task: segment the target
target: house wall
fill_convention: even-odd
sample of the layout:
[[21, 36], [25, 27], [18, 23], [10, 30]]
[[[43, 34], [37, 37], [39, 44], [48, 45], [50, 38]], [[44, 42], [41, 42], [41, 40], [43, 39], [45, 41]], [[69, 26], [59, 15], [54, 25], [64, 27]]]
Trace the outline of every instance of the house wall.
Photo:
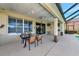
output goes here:
[[[6, 43], [18, 40], [16, 35], [9, 35], [9, 33], [8, 33], [8, 16], [11, 16], [16, 18], [21, 18], [22, 19], [28, 20], [33, 22], [33, 28], [32, 28], [32, 33], [35, 33], [36, 32], [36, 29], [35, 26], [36, 26], [36, 22], [38, 22], [41, 23], [41, 21], [38, 21], [39, 19], [36, 19], [16, 12], [10, 11], [9, 10], [5, 10], [5, 11], [4, 10], [0, 10], [0, 24], [4, 24], [5, 26], [3, 28], [0, 28], [0, 46], [1, 44], [5, 44]], [[50, 31], [52, 33], [53, 32], [53, 25], [51, 27], [47, 28], [47, 21], [43, 21], [42, 23], [46, 24], [46, 33], [47, 33], [47, 31]], [[19, 38], [19, 35], [18, 38]], [[53, 24], [53, 23], [52, 24]], [[52, 28], [52, 29], [51, 28]]]
[[47, 26], [47, 32], [51, 33], [49, 34], [54, 34], [54, 24], [52, 22], [50, 26]]
[[79, 21], [71, 21], [73, 22], [68, 22], [67, 25], [67, 30], [72, 31], [77, 31], [79, 28]]
[[6, 14], [0, 13], [0, 23], [6, 25], [2, 28], [0, 28], [0, 34], [7, 34], [8, 30], [8, 16]]

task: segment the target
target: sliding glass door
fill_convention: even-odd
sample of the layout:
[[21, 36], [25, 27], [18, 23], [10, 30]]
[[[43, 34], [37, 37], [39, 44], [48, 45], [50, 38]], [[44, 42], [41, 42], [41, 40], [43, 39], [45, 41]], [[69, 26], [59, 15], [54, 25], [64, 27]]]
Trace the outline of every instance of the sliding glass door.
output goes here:
[[45, 34], [46, 30], [45, 28], [45, 24], [41, 23], [36, 23], [36, 34]]

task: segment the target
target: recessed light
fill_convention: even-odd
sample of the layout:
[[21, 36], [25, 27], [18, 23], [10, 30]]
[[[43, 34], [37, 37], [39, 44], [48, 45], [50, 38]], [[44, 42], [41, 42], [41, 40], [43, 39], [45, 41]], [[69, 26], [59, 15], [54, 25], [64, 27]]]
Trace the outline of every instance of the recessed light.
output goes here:
[[33, 15], [35, 13], [33, 9], [32, 12]]

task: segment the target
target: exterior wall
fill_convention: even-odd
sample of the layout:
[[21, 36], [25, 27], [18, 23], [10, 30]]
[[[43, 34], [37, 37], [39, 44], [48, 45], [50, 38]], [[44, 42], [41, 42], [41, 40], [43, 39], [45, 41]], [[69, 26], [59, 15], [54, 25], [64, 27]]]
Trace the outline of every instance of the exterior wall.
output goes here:
[[71, 22], [67, 22], [67, 30], [72, 31], [77, 31], [79, 28], [79, 21], [73, 21]]
[[[42, 22], [40, 21], [38, 21], [39, 19], [38, 20], [30, 17], [20, 14], [16, 12], [7, 11], [4, 13], [5, 12], [0, 12], [0, 23], [5, 25], [3, 29], [2, 27], [0, 30], [0, 34], [8, 34], [8, 16], [13, 16], [11, 17], [19, 18], [27, 20], [32, 21], [33, 24], [32, 33], [35, 33], [36, 29], [35, 27], [36, 23], [36, 22], [40, 23]], [[45, 22], [44, 20], [42, 23], [47, 24], [46, 20]]]
[[[20, 14], [16, 12], [7, 11], [3, 11], [1, 12], [0, 13], [0, 24], [3, 24], [6, 25], [2, 28], [0, 28], [0, 45], [5, 44], [9, 42], [17, 41], [18, 39], [18, 37], [20, 41], [20, 39], [19, 36], [17, 35], [18, 36], [14, 35], [9, 35], [8, 30], [8, 16], [13, 16], [11, 17], [19, 18], [27, 20], [32, 21], [33, 26], [32, 24], [33, 28], [32, 29], [32, 33], [36, 33], [36, 27], [35, 29], [36, 23], [37, 22], [41, 23], [41, 21], [37, 21], [40, 19], [36, 20], [38, 19], [34, 19], [30, 17]], [[47, 28], [47, 23], [48, 22], [44, 21], [42, 23], [46, 24], [46, 34], [48, 30], [49, 31], [52, 32], [53, 30], [53, 24], [51, 27]]]
[[74, 25], [74, 30], [77, 30], [75, 31], [79, 30], [79, 21], [77, 22], [75, 22]]
[[[5, 25], [3, 29], [2, 27], [0, 30], [0, 45], [6, 43], [13, 41], [14, 41], [18, 38], [14, 35], [8, 35], [8, 16], [13, 16], [11, 17], [19, 18], [27, 20], [34, 22], [33, 23], [32, 33], [36, 33], [36, 27], [35, 29], [36, 23], [37, 22], [41, 23], [42, 22], [38, 20], [40, 19], [36, 19], [22, 14], [15, 12], [7, 10], [1, 10], [0, 8], [0, 23], [4, 24]], [[59, 11], [58, 10], [58, 9], [55, 4], [47, 4], [45, 5], [47, 10], [48, 8], [50, 13], [51, 11], [52, 13], [53, 14], [58, 17], [58, 18], [61, 22], [65, 22], [64, 21]], [[51, 34], [55, 33], [54, 32], [54, 25], [55, 24], [51, 23], [51, 26], [48, 27], [47, 24], [48, 21], [43, 21], [44, 24], [46, 24], [46, 34], [48, 30], [50, 33]], [[51, 6], [52, 6], [52, 7], [51, 8]]]
[[0, 13], [0, 23], [6, 25], [4, 27], [0, 29], [0, 34], [7, 34], [8, 30], [8, 16], [6, 14]]
[[67, 25], [67, 30], [69, 31], [73, 31], [74, 29], [73, 28], [73, 24], [74, 26], [73, 22], [68, 22]]
[[52, 24], [49, 26], [47, 26], [47, 32], [49, 32], [51, 34], [55, 33], [54, 32], [54, 23], [50, 23]]

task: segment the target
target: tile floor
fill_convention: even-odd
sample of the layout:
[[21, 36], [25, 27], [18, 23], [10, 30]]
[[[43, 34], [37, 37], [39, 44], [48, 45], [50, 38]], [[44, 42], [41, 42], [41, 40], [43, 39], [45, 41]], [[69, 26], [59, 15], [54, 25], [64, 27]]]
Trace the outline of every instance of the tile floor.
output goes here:
[[59, 36], [58, 39], [58, 43], [53, 42], [53, 35], [44, 35], [43, 38], [43, 45], [42, 43], [41, 45], [39, 41], [39, 45], [40, 46], [34, 47], [34, 45], [31, 45], [31, 49], [29, 52], [28, 47], [28, 46], [25, 48], [23, 48], [21, 42], [20, 41], [16, 42], [9, 43], [5, 45], [0, 46], [0, 56], [79, 56], [79, 40], [76, 39], [74, 35], [65, 34], [64, 36]]

